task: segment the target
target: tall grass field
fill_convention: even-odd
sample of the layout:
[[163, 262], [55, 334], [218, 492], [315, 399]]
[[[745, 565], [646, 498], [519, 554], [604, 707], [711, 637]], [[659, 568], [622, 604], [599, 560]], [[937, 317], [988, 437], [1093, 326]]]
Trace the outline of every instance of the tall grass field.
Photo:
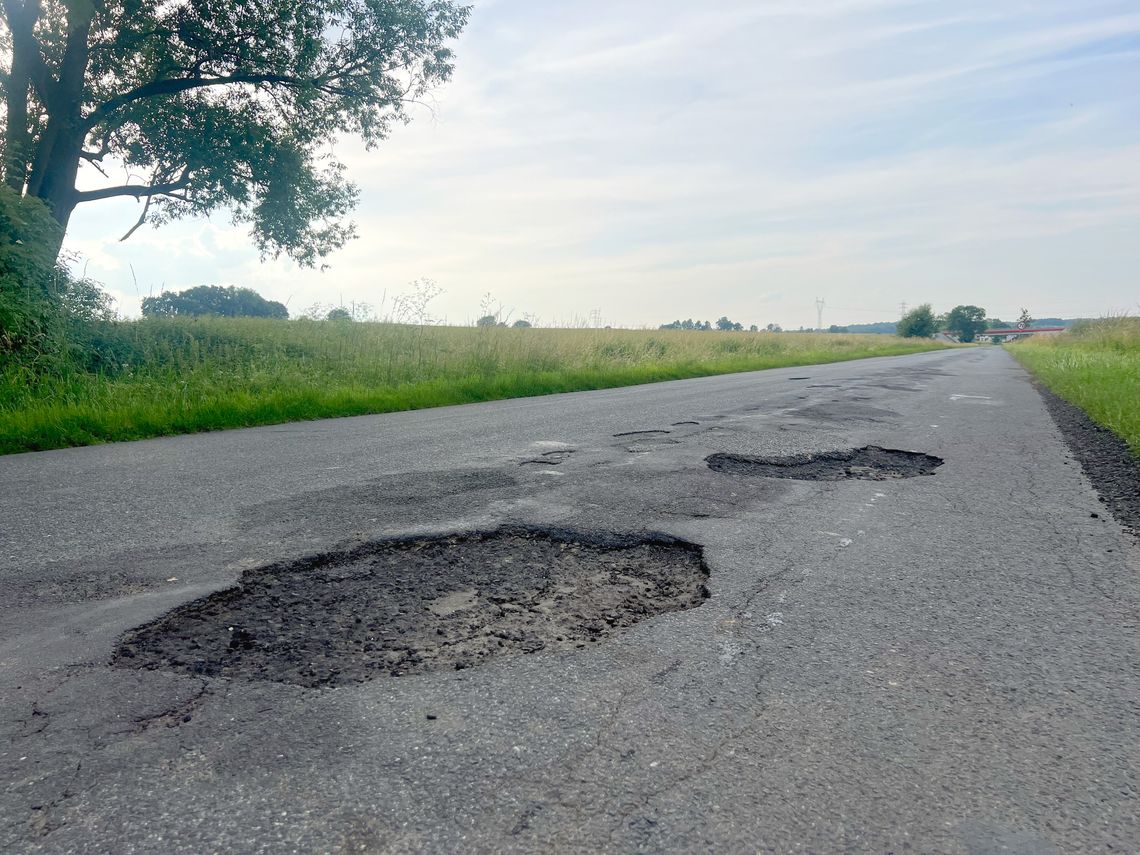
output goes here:
[[1077, 325], [1070, 334], [1052, 337], [1031, 337], [1008, 347], [1015, 357], [1055, 393], [1086, 411], [1093, 421], [1113, 431], [1127, 442], [1134, 454], [1140, 457], [1140, 318], [1109, 318]]
[[291, 421], [385, 412], [610, 387], [744, 371], [936, 350], [935, 342], [889, 336], [750, 332], [484, 328], [320, 321], [289, 321], [233, 318], [149, 319], [95, 324], [74, 370], [44, 374], [26, 366], [0, 367], [0, 454]]

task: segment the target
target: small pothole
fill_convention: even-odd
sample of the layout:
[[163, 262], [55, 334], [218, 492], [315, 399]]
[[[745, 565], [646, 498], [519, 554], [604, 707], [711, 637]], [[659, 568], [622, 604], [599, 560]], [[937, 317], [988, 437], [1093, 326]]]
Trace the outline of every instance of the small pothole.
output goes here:
[[891, 480], [933, 474], [934, 470], [944, 462], [941, 458], [923, 453], [869, 446], [856, 449], [781, 457], [755, 457], [725, 453], [717, 453], [705, 458], [710, 469], [719, 472], [777, 478], [823, 481], [851, 479], [872, 480]]
[[706, 600], [708, 572], [698, 546], [663, 536], [634, 537], [505, 530], [491, 533], [379, 542], [290, 564], [276, 564], [244, 572], [237, 586], [191, 602], [123, 636], [112, 659], [115, 666], [320, 686], [339, 686], [380, 678], [468, 668], [497, 657], [591, 646], [655, 615], [692, 608]]

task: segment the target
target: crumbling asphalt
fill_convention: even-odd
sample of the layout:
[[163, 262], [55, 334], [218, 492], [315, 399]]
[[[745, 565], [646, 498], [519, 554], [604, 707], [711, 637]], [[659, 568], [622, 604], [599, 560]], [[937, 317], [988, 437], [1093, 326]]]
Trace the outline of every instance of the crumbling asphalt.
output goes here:
[[707, 597], [708, 572], [695, 545], [650, 534], [621, 540], [610, 535], [518, 528], [445, 537], [392, 539], [245, 571], [235, 586], [191, 602], [125, 635], [112, 660], [120, 667], [291, 683], [311, 687], [348, 685], [374, 679], [474, 668], [500, 657], [582, 648], [601, 642], [654, 615], [700, 606]]
[[[1138, 561], [1135, 543], [1105, 507], [1022, 369], [1000, 348], [978, 348], [372, 417], [317, 422], [0, 458], [0, 852], [769, 851], [1008, 852], [1133, 851], [1138, 825]], [[299, 568], [319, 555], [368, 553], [379, 541], [454, 538], [507, 529], [572, 531], [627, 544], [651, 532], [700, 547], [709, 598], [631, 624], [595, 643], [486, 658], [463, 668], [319, 687], [190, 671], [121, 667], [114, 654], [135, 629], [279, 564]], [[926, 453], [945, 461], [922, 478], [810, 481], [710, 470], [707, 457], [783, 458], [870, 447]], [[428, 604], [464, 607], [477, 587], [432, 596]]]

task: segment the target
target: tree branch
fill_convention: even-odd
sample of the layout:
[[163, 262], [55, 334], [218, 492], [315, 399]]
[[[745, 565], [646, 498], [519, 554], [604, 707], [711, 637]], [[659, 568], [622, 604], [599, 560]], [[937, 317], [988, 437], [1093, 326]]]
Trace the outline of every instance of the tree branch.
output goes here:
[[148, 196], [143, 209], [137, 221], [119, 240], [119, 242], [124, 242], [130, 238], [134, 232], [144, 224], [153, 196]]
[[79, 156], [83, 159], [95, 164], [103, 159], [107, 154], [111, 153], [110, 143], [104, 139], [99, 151], [93, 152], [84, 150], [80, 152]]
[[327, 90], [327, 83], [323, 83], [319, 78], [305, 79], [289, 75], [270, 73], [251, 73], [234, 74], [220, 77], [198, 77], [165, 79], [151, 82], [110, 99], [99, 106], [85, 119], [84, 124], [87, 128], [93, 127], [116, 110], [133, 102], [162, 95], [176, 94], [196, 89], [235, 84], [253, 84], [270, 83], [294, 87], [310, 85]]
[[131, 196], [137, 199], [159, 195], [171, 195], [190, 186], [188, 166], [176, 181], [146, 185], [140, 185], [128, 184], [75, 193], [76, 204], [116, 197]]

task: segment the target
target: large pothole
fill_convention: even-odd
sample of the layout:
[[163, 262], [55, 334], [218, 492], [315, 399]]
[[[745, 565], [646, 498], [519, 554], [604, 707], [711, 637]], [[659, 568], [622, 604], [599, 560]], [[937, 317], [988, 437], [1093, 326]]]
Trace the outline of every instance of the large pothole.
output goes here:
[[941, 458], [923, 453], [869, 446], [856, 449], [781, 457], [755, 457], [726, 453], [716, 453], [706, 458], [707, 466], [718, 472], [776, 478], [823, 481], [851, 479], [872, 480], [891, 480], [933, 474], [934, 470], [944, 462]]
[[517, 530], [440, 538], [384, 541], [291, 564], [272, 565], [243, 573], [238, 585], [185, 605], [125, 635], [114, 654], [114, 665], [314, 686], [339, 686], [378, 678], [469, 668], [499, 656], [588, 647], [658, 614], [697, 607], [706, 598], [708, 573], [698, 546], [662, 536], [638, 537], [549, 533]]

